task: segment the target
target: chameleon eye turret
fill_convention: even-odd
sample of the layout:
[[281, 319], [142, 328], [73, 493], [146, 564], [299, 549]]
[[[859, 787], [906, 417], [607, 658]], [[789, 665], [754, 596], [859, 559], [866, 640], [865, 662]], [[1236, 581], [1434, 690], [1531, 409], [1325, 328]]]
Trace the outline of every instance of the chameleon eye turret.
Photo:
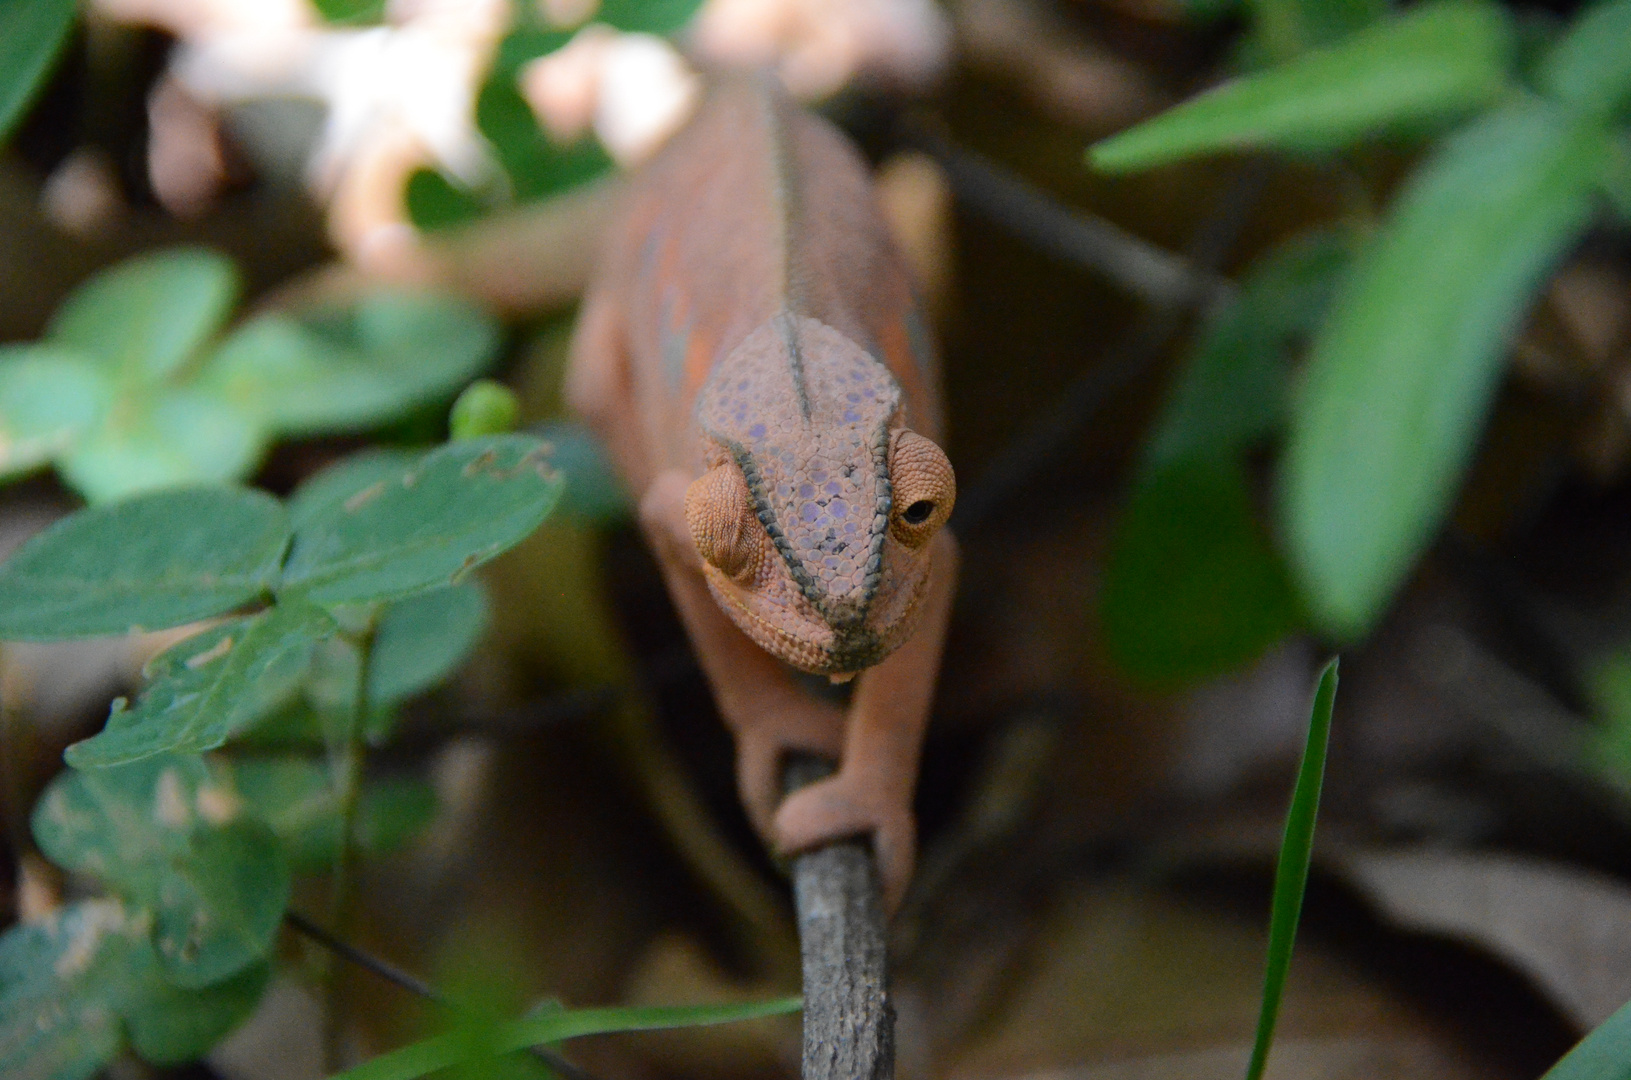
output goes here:
[[687, 487], [684, 506], [686, 521], [699, 554], [704, 560], [731, 578], [744, 581], [750, 580], [757, 574], [762, 556], [764, 535], [755, 515], [752, 499], [743, 475], [735, 465], [727, 463], [714, 467]]
[[950, 463], [943, 451], [932, 441], [912, 431], [903, 429], [895, 433], [890, 449], [889, 470], [892, 487], [892, 504], [891, 535], [902, 544], [914, 550], [925, 546], [950, 516], [956, 497], [955, 477]]

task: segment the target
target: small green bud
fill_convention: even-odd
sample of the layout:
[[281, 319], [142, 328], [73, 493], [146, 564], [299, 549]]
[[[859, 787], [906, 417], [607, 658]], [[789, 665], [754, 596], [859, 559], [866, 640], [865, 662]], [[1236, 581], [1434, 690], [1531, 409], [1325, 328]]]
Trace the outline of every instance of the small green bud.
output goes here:
[[482, 378], [470, 384], [458, 397], [452, 407], [449, 421], [450, 437], [455, 440], [506, 433], [514, 429], [519, 418], [519, 402], [514, 392], [499, 382]]

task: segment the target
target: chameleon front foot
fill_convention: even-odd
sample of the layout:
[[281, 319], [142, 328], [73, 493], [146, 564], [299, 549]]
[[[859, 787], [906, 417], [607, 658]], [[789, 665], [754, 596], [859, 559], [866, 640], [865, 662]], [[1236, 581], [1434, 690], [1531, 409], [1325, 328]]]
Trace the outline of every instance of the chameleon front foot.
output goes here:
[[776, 844], [775, 817], [782, 800], [784, 768], [790, 755], [802, 753], [833, 759], [838, 758], [842, 749], [843, 717], [834, 706], [812, 700], [787, 703], [777, 710], [775, 721], [758, 721], [751, 727], [737, 730], [737, 770], [739, 794], [755, 830], [772, 846]]
[[910, 807], [889, 796], [901, 786], [885, 784], [876, 777], [849, 770], [843, 771], [789, 794], [775, 815], [772, 832], [777, 850], [786, 857], [838, 840], [863, 835], [870, 836], [881, 885], [885, 910], [891, 914], [899, 906], [911, 877], [915, 858], [915, 824]]

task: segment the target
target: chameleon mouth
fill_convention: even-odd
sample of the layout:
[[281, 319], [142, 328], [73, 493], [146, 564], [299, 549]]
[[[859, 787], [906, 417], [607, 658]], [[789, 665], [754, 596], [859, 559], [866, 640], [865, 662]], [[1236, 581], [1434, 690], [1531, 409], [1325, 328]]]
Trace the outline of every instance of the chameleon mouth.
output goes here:
[[915, 628], [919, 601], [926, 590], [926, 576], [918, 583], [903, 618], [884, 635], [868, 627], [857, 625], [836, 628], [823, 624], [810, 627], [826, 639], [814, 641], [811, 636], [798, 634], [754, 611], [742, 597], [740, 589], [722, 572], [710, 564], [704, 564], [705, 575], [713, 595], [733, 621], [751, 640], [774, 656], [807, 673], [826, 676], [851, 676], [884, 660]]
[[745, 603], [731, 580], [719, 569], [705, 563], [702, 569], [708, 579], [708, 589], [737, 627], [766, 652], [811, 675], [853, 675], [883, 659], [890, 652], [873, 631], [862, 628], [835, 632], [828, 626], [811, 627], [828, 641], [812, 640], [811, 636], [798, 634], [765, 618]]

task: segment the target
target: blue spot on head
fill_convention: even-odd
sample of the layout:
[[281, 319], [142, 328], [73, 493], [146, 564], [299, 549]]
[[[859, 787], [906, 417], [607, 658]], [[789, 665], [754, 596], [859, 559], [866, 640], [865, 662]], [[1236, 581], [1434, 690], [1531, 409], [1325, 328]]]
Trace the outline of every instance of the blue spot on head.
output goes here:
[[763, 422], [752, 426], [749, 430], [748, 434], [750, 438], [757, 439], [762, 439], [766, 433], [766, 428]]
[[815, 522], [820, 515], [818, 507], [812, 502], [807, 502], [802, 505], [800, 517], [804, 522]]
[[856, 423], [860, 421], [860, 415], [851, 409], [846, 409], [843, 414], [842, 420], [847, 423]]

